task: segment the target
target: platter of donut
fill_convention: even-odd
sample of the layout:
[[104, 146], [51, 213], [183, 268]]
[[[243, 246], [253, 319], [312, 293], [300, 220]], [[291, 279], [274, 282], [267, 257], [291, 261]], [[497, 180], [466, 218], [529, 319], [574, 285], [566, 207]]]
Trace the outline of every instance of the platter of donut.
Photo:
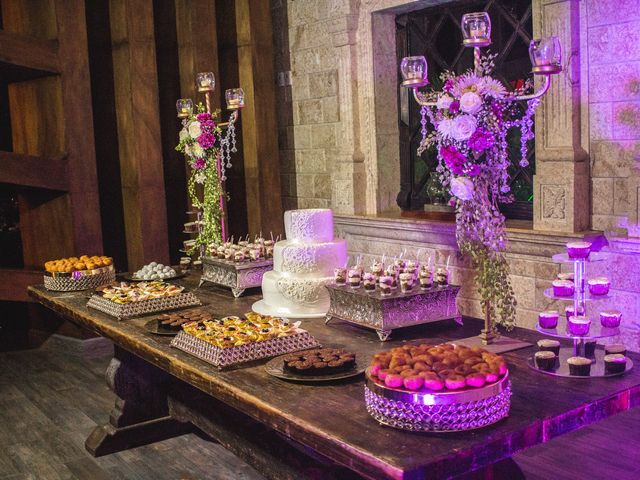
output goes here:
[[509, 411], [511, 391], [508, 368], [504, 358], [481, 348], [444, 343], [436, 345], [406, 345], [376, 354], [366, 372], [365, 397], [368, 412], [381, 424], [408, 430], [438, 432], [471, 430], [492, 424], [506, 417]]

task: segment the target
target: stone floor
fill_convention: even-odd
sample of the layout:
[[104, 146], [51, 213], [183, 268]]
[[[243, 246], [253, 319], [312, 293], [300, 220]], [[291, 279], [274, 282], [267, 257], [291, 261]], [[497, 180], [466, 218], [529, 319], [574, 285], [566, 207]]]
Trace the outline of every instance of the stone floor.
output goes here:
[[[108, 480], [125, 479], [130, 480], [263, 479], [259, 473], [217, 444], [192, 434], [96, 459], [83, 450], [84, 440], [97, 423], [105, 423], [115, 397], [106, 387], [103, 374], [109, 359], [108, 352], [96, 350], [80, 353], [79, 349], [61, 347], [60, 343], [49, 341], [38, 349], [0, 353], [0, 480], [57, 479]], [[630, 480], [640, 478], [637, 456], [640, 451], [640, 408], [630, 411], [516, 455], [513, 462], [506, 469], [498, 469], [494, 478], [514, 479], [518, 478], [535, 479], [573, 480], [577, 478]]]

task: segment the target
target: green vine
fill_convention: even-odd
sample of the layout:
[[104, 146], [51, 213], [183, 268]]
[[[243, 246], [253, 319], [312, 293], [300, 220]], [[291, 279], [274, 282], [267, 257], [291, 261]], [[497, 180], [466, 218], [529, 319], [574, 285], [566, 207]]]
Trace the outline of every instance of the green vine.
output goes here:
[[471, 257], [476, 273], [476, 281], [482, 301], [483, 314], [487, 314], [486, 308], [489, 308], [489, 313], [496, 323], [502, 326], [508, 331], [512, 330], [515, 325], [516, 307], [517, 303], [509, 277], [510, 271], [507, 261], [502, 253], [489, 250], [483, 244], [471, 242], [462, 242], [459, 247], [462, 253]]

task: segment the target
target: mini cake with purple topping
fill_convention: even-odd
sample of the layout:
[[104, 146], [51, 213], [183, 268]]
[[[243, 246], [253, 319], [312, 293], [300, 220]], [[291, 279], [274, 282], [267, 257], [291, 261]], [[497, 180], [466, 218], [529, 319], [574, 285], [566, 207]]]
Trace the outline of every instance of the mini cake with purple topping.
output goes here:
[[579, 336], [583, 336], [588, 334], [591, 322], [589, 318], [585, 316], [572, 316], [568, 318], [567, 327], [569, 334]]
[[610, 286], [610, 281], [605, 277], [595, 277], [588, 280], [589, 292], [593, 295], [604, 295], [608, 294]]
[[552, 282], [553, 290], [553, 294], [556, 296], [572, 296], [574, 293], [574, 282], [567, 280], [555, 280]]
[[582, 357], [570, 357], [567, 361], [569, 368], [570, 375], [579, 376], [589, 376], [591, 368], [591, 362], [588, 358]]
[[569, 258], [574, 259], [583, 259], [588, 258], [591, 248], [592, 244], [588, 242], [582, 241], [578, 241], [574, 242], [570, 242], [566, 244], [567, 252]]
[[339, 267], [334, 269], [334, 280], [336, 285], [345, 285], [347, 280], [347, 269], [345, 268]]
[[386, 276], [381, 276], [379, 279], [379, 285], [381, 292], [381, 294], [385, 295], [389, 295], [390, 294], [393, 287], [394, 279], [394, 277], [388, 276], [384, 275]]
[[552, 370], [556, 362], [557, 357], [555, 353], [551, 351], [546, 350], [542, 350], [535, 353], [534, 357], [535, 361], [537, 367], [543, 370]]
[[376, 276], [372, 273], [368, 272], [363, 274], [363, 283], [365, 290], [370, 291], [374, 291], [376, 288]]
[[625, 356], [621, 354], [610, 354], [604, 356], [605, 373], [610, 374], [615, 374], [625, 372], [627, 360]]
[[557, 327], [559, 315], [558, 311], [552, 310], [548, 311], [544, 311], [539, 313], [539, 324], [541, 328], [548, 329], [552, 329]]
[[348, 281], [349, 285], [353, 288], [358, 288], [360, 287], [361, 279], [361, 272], [358, 268], [353, 268], [348, 271]]
[[602, 326], [608, 328], [615, 328], [619, 327], [622, 313], [617, 310], [609, 310], [600, 312], [600, 321]]

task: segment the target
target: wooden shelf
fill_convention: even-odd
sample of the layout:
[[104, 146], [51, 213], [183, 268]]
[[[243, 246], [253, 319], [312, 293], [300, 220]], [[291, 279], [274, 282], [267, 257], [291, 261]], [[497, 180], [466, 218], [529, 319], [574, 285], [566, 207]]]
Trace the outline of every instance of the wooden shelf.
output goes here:
[[27, 294], [27, 287], [36, 284], [41, 284], [43, 281], [43, 271], [20, 269], [0, 268], [0, 301], [33, 302], [33, 299]]
[[50, 158], [0, 151], [0, 183], [12, 184], [22, 186], [54, 190], [64, 191], [68, 190], [68, 181], [66, 155]]
[[0, 63], [22, 67], [33, 70], [55, 74], [59, 73], [58, 42], [54, 40], [46, 40], [24, 35], [12, 33], [0, 29]]

